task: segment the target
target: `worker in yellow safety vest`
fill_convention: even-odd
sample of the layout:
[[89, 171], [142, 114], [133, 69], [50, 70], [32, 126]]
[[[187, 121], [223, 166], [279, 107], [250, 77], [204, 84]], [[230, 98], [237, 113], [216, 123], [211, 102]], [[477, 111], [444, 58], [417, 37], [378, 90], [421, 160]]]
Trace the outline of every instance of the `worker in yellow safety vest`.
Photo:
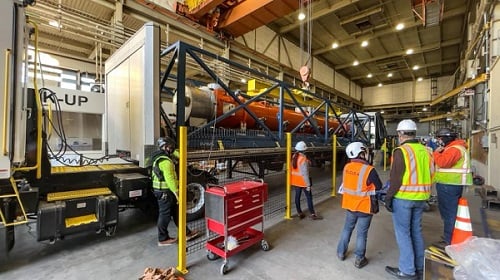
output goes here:
[[361, 268], [368, 264], [368, 260], [365, 256], [368, 231], [370, 226], [373, 215], [379, 212], [378, 201], [376, 197], [376, 190], [382, 189], [382, 183], [374, 167], [368, 163], [368, 149], [362, 142], [352, 142], [346, 148], [346, 154], [351, 161], [344, 166], [342, 183], [341, 187], [342, 199], [342, 208], [346, 209], [346, 218], [343, 230], [337, 246], [337, 258], [342, 261], [346, 258], [346, 254], [352, 233], [355, 227], [357, 227], [357, 232], [354, 267]]
[[[175, 141], [168, 137], [160, 137], [157, 142], [159, 150], [153, 154], [152, 179], [153, 192], [157, 200], [159, 211], [157, 223], [158, 231], [158, 246], [167, 246], [176, 243], [177, 238], [171, 237], [168, 232], [168, 226], [172, 217], [177, 227], [179, 214], [178, 207], [178, 180], [174, 161], [178, 156], [178, 152], [175, 148]], [[186, 240], [189, 241], [199, 236], [199, 231], [191, 230], [187, 226], [186, 233]]]
[[441, 241], [435, 245], [442, 247], [450, 244], [455, 223], [459, 200], [462, 196], [464, 186], [472, 185], [473, 181], [471, 169], [470, 155], [467, 149], [467, 143], [461, 139], [457, 139], [457, 134], [448, 128], [442, 128], [436, 134], [439, 147], [435, 150], [433, 154], [436, 166], [436, 174], [434, 180], [436, 184], [436, 188], [438, 203], [438, 207], [444, 226], [444, 232]]
[[415, 122], [409, 119], [405, 119], [400, 122], [397, 127], [397, 133], [400, 146], [393, 151], [393, 160], [390, 172], [390, 185], [385, 198], [385, 205], [388, 211], [392, 213], [395, 236], [399, 249], [399, 258], [398, 267], [386, 266], [386, 271], [399, 279], [416, 279], [423, 276], [424, 256], [424, 242], [422, 234], [422, 217], [424, 210], [427, 206], [427, 200], [430, 198], [432, 181], [434, 174], [434, 162], [431, 150], [420, 143], [416, 136], [417, 127]]
[[292, 155], [291, 183], [295, 190], [295, 202], [297, 213], [300, 219], [303, 219], [305, 216], [301, 209], [301, 193], [304, 192], [307, 202], [308, 207], [310, 214], [310, 218], [314, 220], [320, 220], [323, 218], [315, 213], [312, 197], [312, 179], [309, 173], [309, 167], [311, 163], [304, 152], [307, 150], [307, 144], [303, 141], [299, 141], [295, 147], [296, 152]]

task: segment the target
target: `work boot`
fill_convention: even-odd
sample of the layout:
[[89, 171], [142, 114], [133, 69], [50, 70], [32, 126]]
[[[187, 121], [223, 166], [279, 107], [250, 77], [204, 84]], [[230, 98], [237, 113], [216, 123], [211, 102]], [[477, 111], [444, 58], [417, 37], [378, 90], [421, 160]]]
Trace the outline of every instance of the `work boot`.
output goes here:
[[324, 218], [320, 216], [319, 216], [316, 214], [311, 214], [310, 217], [312, 220], [321, 220]]
[[360, 258], [356, 257], [354, 265], [355, 267], [360, 269], [361, 268], [367, 265], [368, 263], [368, 259], [366, 257]]
[[200, 236], [200, 232], [196, 230], [192, 230], [191, 232], [186, 235], [186, 241], [190, 241], [195, 239]]
[[168, 238], [168, 239], [161, 241], [158, 242], [158, 246], [162, 247], [163, 246], [168, 246], [176, 243], [177, 242], [177, 238]]
[[418, 278], [416, 279], [420, 280], [424, 279], [424, 273], [423, 269], [417, 269], [416, 272]]
[[417, 277], [419, 276], [415, 275], [406, 274], [400, 271], [399, 268], [395, 267], [386, 266], [385, 270], [390, 274], [398, 278], [399, 279], [413, 280], [417, 280], [419, 278]]
[[304, 219], [305, 218], [305, 214], [301, 212], [299, 214], [298, 212], [298, 216], [300, 219]]
[[443, 250], [445, 250], [445, 247], [449, 245], [451, 245], [446, 242], [447, 241], [442, 240], [434, 243], [431, 244], [434, 246]]
[[346, 257], [345, 254], [343, 254], [337, 253], [337, 257], [340, 261], [344, 261]]

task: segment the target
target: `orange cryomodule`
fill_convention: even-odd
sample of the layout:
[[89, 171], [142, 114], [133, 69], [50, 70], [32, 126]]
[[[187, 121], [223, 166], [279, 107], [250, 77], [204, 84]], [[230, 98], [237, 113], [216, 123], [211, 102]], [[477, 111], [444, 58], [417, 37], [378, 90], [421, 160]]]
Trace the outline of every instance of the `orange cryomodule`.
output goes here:
[[[218, 118], [219, 117], [238, 106], [238, 103], [220, 87], [213, 90], [206, 88], [194, 88], [190, 87], [186, 89], [186, 96], [191, 99], [189, 111], [193, 117], [202, 117], [208, 120], [213, 119], [214, 112]], [[279, 107], [264, 101], [255, 101], [247, 105], [247, 109], [259, 118], [271, 131], [278, 131], [279, 127], [279, 121], [278, 117], [279, 111]], [[242, 108], [215, 124], [219, 127], [238, 129], [244, 128], [249, 129], [260, 129], [258, 124], [247, 111]], [[302, 122], [304, 118], [303, 114], [294, 110], [283, 108], [285, 126], [284, 131], [289, 132]], [[321, 133], [324, 133], [325, 123], [325, 117], [315, 116], [309, 120], [315, 121]], [[315, 131], [307, 120], [299, 131], [306, 133], [312, 133]], [[339, 122], [334, 119], [328, 119], [328, 129], [335, 129], [339, 126]], [[209, 104], [214, 104], [215, 111], [206, 109], [210, 108]], [[240, 96], [239, 98], [242, 103], [246, 102], [246, 99]]]

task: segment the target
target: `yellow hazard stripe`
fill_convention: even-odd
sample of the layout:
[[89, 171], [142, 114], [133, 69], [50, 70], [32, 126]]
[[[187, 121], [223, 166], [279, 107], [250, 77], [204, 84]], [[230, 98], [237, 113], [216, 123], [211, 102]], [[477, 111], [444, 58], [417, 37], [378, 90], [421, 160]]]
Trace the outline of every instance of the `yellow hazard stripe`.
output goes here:
[[72, 199], [79, 198], [95, 196], [112, 194], [111, 190], [108, 188], [103, 187], [101, 188], [95, 188], [79, 190], [62, 192], [51, 193], [47, 194], [47, 202]]

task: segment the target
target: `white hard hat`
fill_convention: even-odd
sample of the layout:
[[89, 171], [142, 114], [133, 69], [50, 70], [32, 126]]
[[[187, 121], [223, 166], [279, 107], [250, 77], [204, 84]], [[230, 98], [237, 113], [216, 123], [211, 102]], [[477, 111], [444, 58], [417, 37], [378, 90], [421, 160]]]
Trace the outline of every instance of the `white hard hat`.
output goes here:
[[407, 119], [400, 121], [397, 127], [397, 131], [416, 131], [417, 129], [416, 123], [413, 120]]
[[350, 143], [346, 148], [346, 153], [349, 159], [350, 158], [357, 158], [361, 152], [366, 152], [367, 150], [366, 146], [363, 143], [359, 142], [352, 142], [354, 143]]
[[305, 142], [303, 141], [298, 142], [295, 146], [295, 150], [299, 151], [303, 151], [307, 150], [307, 146]]

